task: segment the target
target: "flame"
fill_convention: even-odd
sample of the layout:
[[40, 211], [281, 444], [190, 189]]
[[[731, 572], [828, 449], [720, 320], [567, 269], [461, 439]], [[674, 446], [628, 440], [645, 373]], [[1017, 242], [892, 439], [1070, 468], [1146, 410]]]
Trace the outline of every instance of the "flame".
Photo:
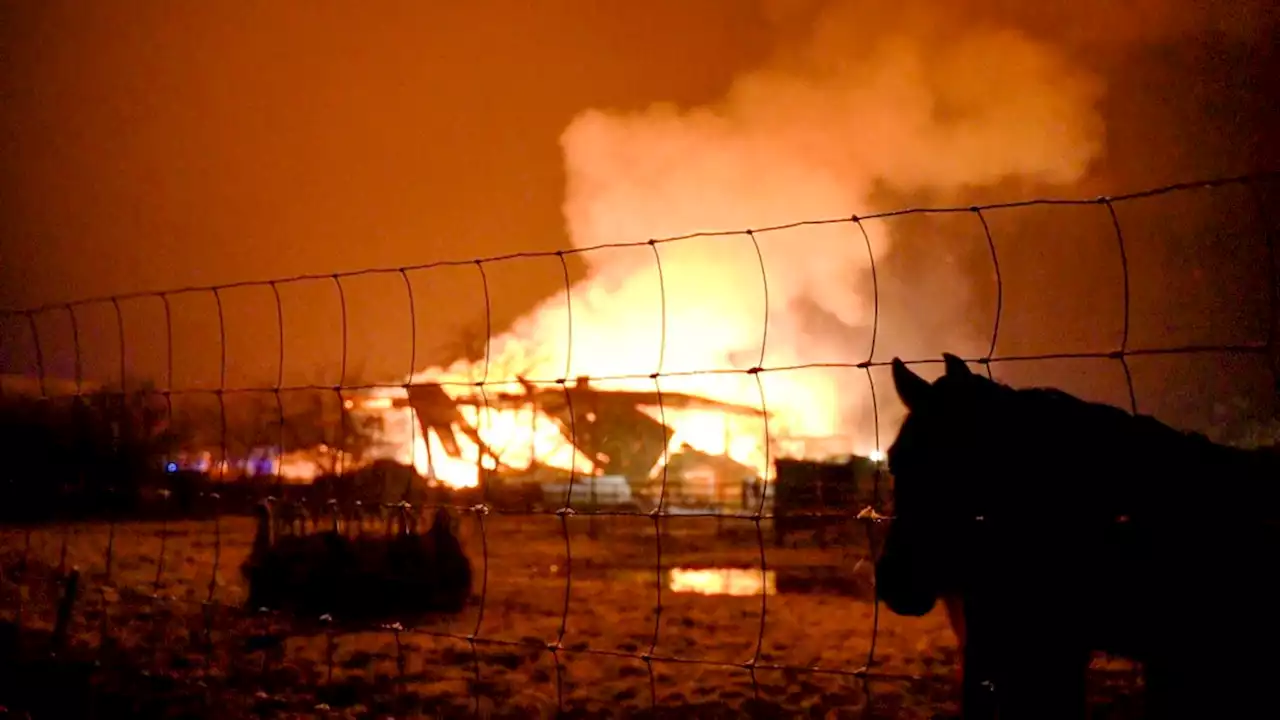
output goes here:
[[[419, 474], [454, 488], [477, 487], [484, 470], [496, 470], [499, 462], [510, 468], [527, 469], [536, 464], [585, 476], [598, 475], [602, 470], [565, 437], [557, 423], [530, 402], [518, 407], [499, 408], [461, 404], [457, 405], [463, 419], [498, 458], [482, 453], [479, 445], [462, 433], [454, 434], [459, 456], [450, 456], [441, 438], [433, 430], [424, 434], [412, 407], [392, 409], [396, 399], [407, 400], [407, 392], [400, 387], [378, 389], [379, 394], [358, 404], [362, 411], [383, 411], [382, 444], [391, 450], [383, 455], [414, 467]], [[725, 455], [769, 478], [763, 431], [752, 434], [738, 432], [733, 426], [754, 424], [746, 420], [731, 421], [718, 412], [642, 406], [638, 409], [674, 429], [666, 451], [667, 458], [686, 445], [712, 455]], [[455, 401], [475, 402], [478, 398], [466, 389], [444, 388]], [[660, 459], [651, 473], [656, 476], [663, 463]], [[441, 383], [444, 376], [435, 376], [432, 381]]]
[[393, 399], [389, 397], [375, 397], [367, 400], [362, 404], [362, 407], [368, 410], [381, 409], [389, 409], [393, 407]]
[[754, 596], [763, 594], [770, 595], [776, 594], [776, 574], [772, 570], [763, 573], [759, 570], [735, 568], [702, 569], [680, 568], [671, 568], [668, 574], [668, 588], [673, 592], [709, 595]]
[[[708, 455], [729, 457], [767, 480], [773, 476], [774, 438], [793, 433], [825, 438], [839, 430], [842, 380], [833, 369], [811, 369], [801, 373], [771, 373], [766, 380], [748, 372], [736, 355], [761, 338], [760, 320], [741, 310], [743, 289], [759, 283], [759, 267], [746, 266], [737, 274], [728, 271], [695, 279], [676, 269], [663, 278], [667, 303], [680, 309], [662, 321], [653, 311], [662, 305], [655, 274], [641, 270], [626, 278], [597, 277], [573, 289], [572, 299], [555, 298], [542, 305], [503, 336], [494, 338], [490, 362], [459, 362], [447, 368], [430, 369], [409, 378], [410, 383], [440, 383], [454, 400], [484, 405], [484, 399], [472, 389], [480, 367], [488, 368], [488, 382], [514, 393], [516, 376], [552, 381], [579, 376], [607, 379], [593, 384], [601, 390], [680, 393], [759, 410], [761, 417], [743, 417], [727, 411], [649, 405], [638, 409], [672, 429], [673, 435], [665, 451], [668, 458], [687, 446]], [[536, 460], [540, 465], [594, 475], [601, 470], [563, 438], [556, 424], [529, 404], [520, 409], [478, 409], [460, 404], [463, 415], [509, 467], [522, 468]], [[442, 447], [433, 446], [429, 459], [421, 450], [412, 457], [415, 468], [453, 487], [472, 487], [477, 481], [477, 465], [493, 469], [494, 463], [471, 441], [459, 437], [463, 459], [443, 459]], [[767, 354], [777, 365], [795, 362], [796, 357], [784, 349]], [[651, 378], [659, 366], [677, 374]], [[575, 343], [569, 347], [570, 325]]]

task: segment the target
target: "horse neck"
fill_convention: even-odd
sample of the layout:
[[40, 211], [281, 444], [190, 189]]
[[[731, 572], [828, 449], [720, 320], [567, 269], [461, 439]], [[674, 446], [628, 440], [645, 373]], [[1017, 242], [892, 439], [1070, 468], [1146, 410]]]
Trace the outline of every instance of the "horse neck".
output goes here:
[[1220, 474], [1236, 480], [1246, 481], [1265, 471], [1270, 459], [1267, 452], [1217, 443], [1200, 433], [1179, 431], [1146, 416], [1138, 416], [1137, 421], [1145, 431], [1143, 447], [1153, 464], [1171, 473], [1200, 475], [1206, 473]]
[[1208, 475], [1207, 479], [1212, 485], [1212, 494], [1219, 496], [1210, 502], [1227, 501], [1231, 507], [1223, 508], [1232, 511], [1252, 508], [1267, 514], [1273, 513], [1275, 507], [1280, 501], [1280, 453], [1273, 448], [1240, 448], [1212, 443], [1211, 464], [1204, 469]]
[[1144, 433], [1139, 439], [1141, 454], [1134, 463], [1146, 478], [1139, 486], [1140, 492], [1171, 499], [1175, 505], [1182, 503], [1187, 512], [1201, 512], [1211, 507], [1231, 512], [1274, 507], [1280, 500], [1280, 455], [1271, 450], [1240, 448], [1214, 442], [1202, 434], [1175, 430], [1148, 417], [1139, 417]]

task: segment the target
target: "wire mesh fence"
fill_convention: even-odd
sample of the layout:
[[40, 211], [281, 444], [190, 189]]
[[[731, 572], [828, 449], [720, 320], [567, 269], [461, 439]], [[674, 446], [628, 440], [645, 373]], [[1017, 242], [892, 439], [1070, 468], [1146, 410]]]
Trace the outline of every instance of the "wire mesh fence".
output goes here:
[[[599, 713], [620, 704], [637, 710], [835, 711], [856, 716], [900, 716], [926, 712], [953, 695], [955, 650], [945, 646], [945, 618], [914, 624], [881, 613], [870, 574], [883, 525], [891, 520], [891, 482], [880, 456], [894, 419], [875, 374], [889, 365], [875, 224], [940, 216], [965, 221], [984, 246], [992, 274], [991, 325], [979, 349], [967, 357], [994, 378], [995, 366], [1056, 361], [1102, 361], [1119, 367], [1128, 409], [1145, 412], [1131, 366], [1138, 357], [1250, 358], [1275, 378], [1278, 289], [1271, 203], [1277, 172], [1168, 186], [1110, 197], [916, 209], [564, 250], [93, 298], [5, 314], [7, 357], [25, 359], [29, 377], [4, 386], [10, 454], [4, 502], [3, 612], [21, 637], [38, 630], [57, 650], [93, 660], [85, 676], [138, 671], [119, 683], [207, 714], [234, 708], [330, 712], [362, 706], [399, 714]], [[332, 611], [305, 616], [253, 607], [240, 569], [254, 552], [254, 507], [269, 496], [298, 534], [323, 533], [327, 508], [338, 503], [344, 536], [386, 533], [442, 509], [452, 513], [476, 573], [466, 610], [443, 617], [392, 617], [361, 625]], [[1140, 345], [1134, 342], [1133, 249], [1123, 211], [1147, 201], [1189, 202], [1204, 195], [1235, 194], [1252, 204], [1248, 241], [1254, 241], [1266, 326], [1246, 340]], [[999, 353], [1009, 298], [994, 217], [1037, 209], [1102, 217], [1114, 258], [1090, 257], [1095, 266], [1114, 265], [1120, 288], [1117, 342], [1105, 349]], [[837, 361], [771, 362], [769, 236], [812, 228], [837, 228], [865, 248], [870, 320], [865, 348]], [[677, 344], [699, 343], [699, 336], [671, 335], [670, 254], [683, 244], [709, 239], [740, 243], [758, 272], [759, 344], [737, 367], [686, 367], [671, 361]], [[629, 250], [644, 254], [652, 264], [657, 308], [652, 366], [640, 372], [583, 372], [574, 355], [585, 339], [574, 318], [584, 312], [569, 263], [577, 256]], [[871, 410], [869, 453], [837, 442], [851, 460], [804, 463], [771, 412], [793, 385], [769, 392], [768, 378], [812, 371], [861, 377]], [[563, 322], [551, 334], [564, 345], [549, 377], [498, 367], [495, 268], [539, 258], [553, 263], [560, 278]], [[423, 318], [461, 314], [453, 296], [423, 306], [420, 277], [443, 268], [473, 273], [483, 307], [483, 344], [467, 372], [422, 376], [429, 349], [419, 330]], [[363, 281], [400, 289], [405, 318], [407, 351], [400, 382], [379, 383], [353, 377], [361, 339], [352, 339], [353, 286]], [[314, 364], [311, 351], [288, 352], [290, 321], [338, 337], [336, 377], [317, 382], [287, 380], [286, 367]], [[181, 381], [177, 360], [189, 344], [176, 306], [193, 298], [212, 303], [211, 354], [186, 354], [214, 380]], [[754, 388], [754, 402], [702, 407], [684, 378], [743, 378]], [[59, 477], [20, 458], [41, 439], [19, 431], [33, 416], [74, 440], [53, 449]], [[706, 411], [689, 425], [726, 436], [718, 453], [700, 453], [665, 432], [675, 417]], [[653, 442], [609, 445], [601, 418], [637, 404], [650, 408], [628, 431]], [[228, 311], [234, 295], [259, 292], [249, 311], [264, 334], [236, 341]], [[329, 287], [332, 317], [310, 303], [303, 314], [285, 313], [290, 287]], [[392, 449], [380, 455], [362, 421], [406, 416]], [[733, 458], [730, 416], [741, 417], [759, 441]], [[784, 542], [794, 528], [819, 530], [821, 548]], [[150, 350], [152, 381], [136, 380], [141, 356], [134, 343]], [[519, 441], [499, 448], [495, 439], [519, 426]], [[146, 321], [130, 342], [130, 312]], [[784, 480], [813, 492], [799, 501]], [[826, 526], [838, 528], [836, 545], [826, 547]], [[546, 439], [545, 416], [564, 442]], [[916, 357], [909, 364], [941, 363], [940, 357]]]

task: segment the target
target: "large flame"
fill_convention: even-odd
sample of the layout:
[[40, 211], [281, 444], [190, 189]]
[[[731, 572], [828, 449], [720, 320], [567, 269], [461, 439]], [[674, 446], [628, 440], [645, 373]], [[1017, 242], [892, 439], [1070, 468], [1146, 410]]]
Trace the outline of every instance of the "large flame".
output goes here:
[[[482, 453], [479, 445], [461, 432], [454, 436], [459, 456], [450, 456], [441, 438], [433, 431], [423, 432], [413, 408], [390, 410], [385, 400], [408, 397], [402, 388], [379, 389], [371, 402], [361, 403], [361, 410], [384, 413], [384, 440], [392, 449], [390, 456], [400, 462], [413, 465], [420, 474], [456, 488], [476, 487], [484, 470], [495, 470], [499, 461], [509, 468], [526, 469], [535, 464], [585, 475], [598, 475], [601, 469], [567, 439], [558, 424], [531, 401], [518, 407], [484, 407], [483, 400], [466, 388], [458, 390], [445, 386], [465, 421], [496, 456]], [[664, 458], [687, 446], [712, 455], [725, 456], [753, 469], [762, 477], [769, 476], [771, 468], [766, 456], [767, 439], [762, 421], [725, 415], [717, 411], [678, 409], [640, 405], [638, 410], [674, 429]], [[431, 382], [447, 382], [448, 374], [431, 377]], [[643, 383], [627, 385], [652, 390], [652, 380], [646, 388]], [[662, 466], [661, 459], [652, 471], [656, 477]]]
[[[479, 445], [463, 433], [455, 434], [453, 440], [458, 446], [458, 456], [451, 455], [440, 436], [432, 430], [424, 433], [413, 408], [388, 410], [387, 398], [405, 400], [408, 396], [403, 388], [386, 388], [376, 391], [372, 403], [366, 400], [361, 406], [364, 411], [382, 411], [384, 441], [393, 448], [391, 456], [399, 462], [413, 466], [419, 474], [457, 488], [477, 487], [483, 470], [493, 470], [497, 466], [492, 456], [482, 453]], [[594, 465], [566, 440], [552, 420], [530, 406], [513, 409], [499, 409], [460, 404], [458, 408], [464, 420], [507, 466], [527, 468], [536, 461], [543, 465], [589, 474], [595, 471]], [[446, 390], [454, 400], [466, 400], [472, 396], [446, 386]]]
[[[837, 2], [815, 18], [809, 35], [771, 66], [737, 78], [720, 102], [689, 110], [663, 104], [635, 113], [588, 110], [573, 120], [561, 137], [568, 179], [563, 209], [570, 238], [576, 247], [668, 237], [700, 231], [752, 228], [872, 211], [874, 189], [944, 192], [1016, 178], [1032, 182], [1073, 183], [1103, 147], [1096, 107], [1100, 85], [1051, 47], [1011, 29], [930, 23], [900, 34], [888, 30], [873, 41], [849, 18], [856, 6]], [[865, 360], [872, 317], [865, 230], [880, 260], [898, 241], [882, 223], [801, 226], [781, 232], [697, 238], [619, 251], [585, 252], [589, 275], [569, 292], [549, 298], [492, 341], [487, 359], [423, 371], [412, 382], [474, 382], [481, 374], [491, 383], [514, 379], [624, 378], [599, 384], [609, 389], [681, 392], [767, 410], [770, 423], [744, 421], [727, 433], [722, 416], [667, 408], [663, 419], [675, 432], [671, 451], [685, 443], [703, 452], [727, 455], [769, 477], [770, 438], [785, 436], [844, 436], [847, 452], [877, 453], [866, 418], [870, 401], [865, 374], [828, 368], [752, 373], [749, 369]], [[528, 408], [468, 414], [484, 441], [510, 453], [514, 465], [530, 461], [592, 473], [592, 465]], [[448, 458], [436, 439], [413, 437], [407, 425], [400, 440], [415, 466], [455, 486], [473, 486], [485, 459], [463, 438], [463, 459]], [[932, 303], [956, 330], [946, 343], [967, 335], [962, 297]], [[911, 328], [879, 328], [882, 341]], [[458, 386], [450, 395], [464, 401], [475, 389]]]

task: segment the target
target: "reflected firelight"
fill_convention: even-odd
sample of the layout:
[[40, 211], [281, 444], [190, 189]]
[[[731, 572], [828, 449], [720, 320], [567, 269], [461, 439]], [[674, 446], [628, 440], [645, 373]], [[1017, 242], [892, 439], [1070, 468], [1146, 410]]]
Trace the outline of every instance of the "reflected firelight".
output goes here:
[[672, 592], [708, 595], [746, 596], [771, 595], [776, 594], [776, 573], [770, 569], [763, 573], [758, 569], [742, 568], [671, 568], [668, 572], [667, 588]]

